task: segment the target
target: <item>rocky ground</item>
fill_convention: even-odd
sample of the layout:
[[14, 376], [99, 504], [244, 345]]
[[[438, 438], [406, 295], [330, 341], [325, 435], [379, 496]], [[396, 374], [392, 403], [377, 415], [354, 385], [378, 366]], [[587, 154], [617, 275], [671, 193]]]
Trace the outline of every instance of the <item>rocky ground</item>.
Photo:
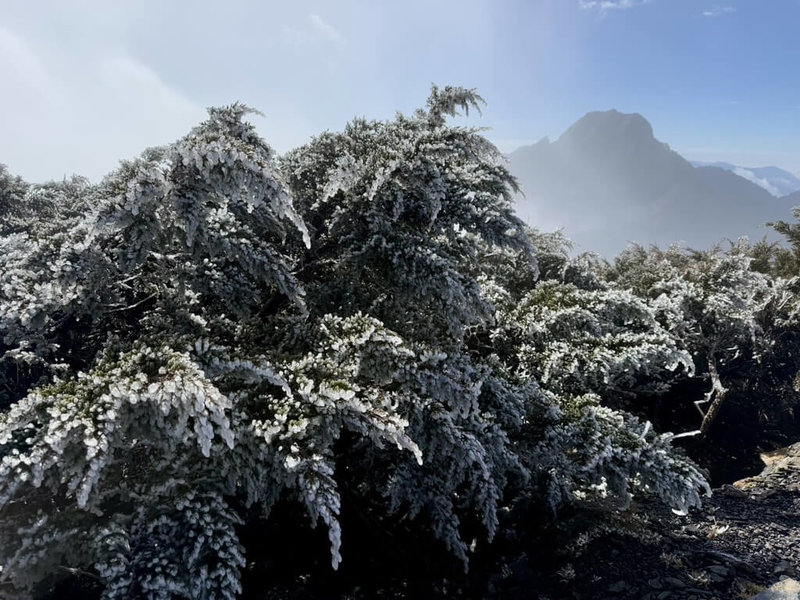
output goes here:
[[[683, 599], [748, 599], [783, 579], [800, 579], [800, 442], [788, 448], [762, 456], [767, 466], [761, 474], [717, 489], [700, 510], [696, 510], [685, 516], [679, 516], [654, 504], [641, 513], [650, 515], [631, 525], [630, 534], [602, 536], [589, 543], [579, 559], [564, 564], [559, 571], [563, 585], [552, 589], [550, 599], [620, 599], [633, 598], [645, 600]], [[497, 598], [530, 598], [524, 587], [512, 585], [497, 587]], [[784, 595], [764, 594], [757, 598], [796, 599], [796, 594], [788, 592]], [[796, 585], [787, 580], [781, 586], [788, 590]]]

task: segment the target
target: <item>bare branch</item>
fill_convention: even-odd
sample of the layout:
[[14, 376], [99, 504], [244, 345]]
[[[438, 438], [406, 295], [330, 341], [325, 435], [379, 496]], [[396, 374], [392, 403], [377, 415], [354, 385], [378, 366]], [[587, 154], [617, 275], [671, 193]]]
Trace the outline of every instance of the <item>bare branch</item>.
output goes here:
[[121, 307], [106, 311], [110, 313], [117, 312], [121, 312], [133, 309], [158, 296], [158, 292], [154, 292], [154, 293], [133, 304], [133, 305]]
[[705, 436], [715, 420], [723, 402], [728, 390], [722, 384], [718, 373], [716, 360], [712, 351], [708, 358], [709, 373], [712, 380], [712, 388], [706, 395], [704, 402], [712, 401], [705, 415], [700, 427], [701, 435]]
[[82, 576], [87, 577], [99, 582], [104, 583], [101, 578], [94, 574], [90, 572], [80, 569], [72, 567], [68, 567], [60, 564], [59, 568], [64, 571], [69, 573], [75, 576]]

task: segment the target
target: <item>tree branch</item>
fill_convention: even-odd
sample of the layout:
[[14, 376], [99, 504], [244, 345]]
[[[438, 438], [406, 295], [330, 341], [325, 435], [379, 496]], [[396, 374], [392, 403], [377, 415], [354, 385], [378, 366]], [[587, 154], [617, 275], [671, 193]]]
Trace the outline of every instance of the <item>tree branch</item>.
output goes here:
[[716, 360], [713, 351], [708, 355], [708, 367], [712, 382], [712, 388], [706, 394], [703, 401], [694, 402], [700, 411], [699, 403], [711, 402], [707, 411], [703, 416], [703, 420], [700, 428], [701, 436], [705, 436], [715, 420], [728, 391], [722, 384], [718, 372]]
[[104, 583], [102, 579], [96, 575], [90, 572], [78, 568], [63, 566], [65, 565], [59, 565], [59, 569], [69, 573], [74, 576], [81, 576], [89, 578], [101, 583]]
[[158, 296], [158, 292], [154, 292], [154, 293], [131, 305], [116, 308], [106, 311], [107, 313], [111, 313], [131, 310], [138, 307], [146, 302], [155, 298]]

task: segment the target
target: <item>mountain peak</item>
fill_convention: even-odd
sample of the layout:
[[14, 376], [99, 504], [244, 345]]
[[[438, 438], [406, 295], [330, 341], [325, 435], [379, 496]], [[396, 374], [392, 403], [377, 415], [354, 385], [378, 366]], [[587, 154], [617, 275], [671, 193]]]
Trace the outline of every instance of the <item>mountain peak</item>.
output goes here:
[[605, 153], [611, 149], [623, 147], [632, 150], [648, 148], [652, 149], [662, 146], [653, 135], [653, 129], [648, 121], [641, 115], [637, 113], [623, 113], [616, 110], [588, 112], [562, 134], [557, 143], [566, 148], [579, 148], [584, 151]]
[[655, 138], [650, 123], [639, 114], [608, 110], [588, 113], [576, 122], [554, 143], [523, 147], [510, 155], [510, 167], [525, 195], [518, 200], [517, 212], [533, 226], [548, 229], [566, 227], [566, 234], [583, 249], [597, 251], [609, 257], [623, 249], [629, 241], [667, 245], [680, 240], [695, 248], [704, 248], [724, 238], [735, 239], [744, 233], [754, 240], [771, 233], [762, 224], [787, 217], [793, 197], [774, 198], [752, 180], [763, 175], [754, 168], [750, 181], [734, 168], [733, 172], [714, 167], [695, 168], [680, 155]]
[[623, 113], [613, 109], [611, 110], [589, 112], [576, 122], [562, 135], [560, 139], [568, 142], [581, 144], [612, 143], [617, 140], [624, 139], [628, 144], [639, 142], [650, 142], [654, 140], [653, 129], [649, 122], [641, 115], [637, 113]]

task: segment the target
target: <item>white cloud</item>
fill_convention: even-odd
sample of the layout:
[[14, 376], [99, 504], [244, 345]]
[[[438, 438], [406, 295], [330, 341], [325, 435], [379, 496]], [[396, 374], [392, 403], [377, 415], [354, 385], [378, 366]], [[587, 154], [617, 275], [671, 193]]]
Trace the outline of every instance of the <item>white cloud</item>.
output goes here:
[[15, 85], [22, 85], [33, 91], [38, 95], [40, 100], [44, 100], [49, 103], [56, 101], [59, 94], [56, 83], [43, 64], [24, 39], [0, 25], [0, 76], [4, 81], [4, 86], [7, 92], [19, 93], [19, 90], [15, 90]]
[[340, 44], [344, 42], [344, 38], [339, 31], [325, 21], [318, 15], [313, 13], [309, 15], [309, 19], [315, 31], [332, 43]]
[[106, 93], [120, 101], [126, 101], [131, 90], [137, 90], [133, 100], [137, 103], [146, 102], [147, 110], [158, 110], [165, 113], [174, 114], [190, 115], [199, 120], [205, 117], [206, 112], [190, 101], [180, 93], [166, 84], [157, 73], [145, 65], [127, 56], [118, 56], [101, 59], [99, 66], [99, 73], [101, 81]]
[[760, 178], [751, 170], [741, 167], [736, 167], [733, 171], [735, 174], [761, 187], [766, 190], [772, 195], [776, 197], [782, 196], [781, 190], [776, 187], [766, 178]]
[[307, 16], [308, 24], [306, 27], [300, 28], [284, 25], [283, 30], [284, 40], [293, 45], [300, 46], [322, 41], [338, 45], [344, 44], [345, 40], [344, 36], [335, 28], [324, 20], [317, 14], [312, 13]]
[[732, 13], [736, 11], [735, 7], [729, 6], [716, 6], [714, 7], [703, 11], [701, 16], [708, 17], [716, 17]]
[[74, 173], [84, 175], [95, 181], [117, 167], [119, 159], [135, 157], [147, 147], [172, 142], [207, 117], [206, 111], [160, 77], [156, 71], [127, 54], [106, 49], [95, 56], [65, 54], [44, 43], [34, 44], [34, 40], [0, 27], [0, 77], [6, 93], [0, 95], [0, 162], [5, 163], [11, 172], [33, 182], [55, 179]]
[[302, 46], [311, 43], [314, 39], [313, 35], [307, 30], [295, 28], [285, 24], [282, 29], [284, 41], [293, 46]]
[[629, 9], [646, 4], [650, 3], [652, 0], [579, 0], [579, 7], [584, 10], [595, 10], [601, 12], [605, 12], [611, 10], [616, 10]]

